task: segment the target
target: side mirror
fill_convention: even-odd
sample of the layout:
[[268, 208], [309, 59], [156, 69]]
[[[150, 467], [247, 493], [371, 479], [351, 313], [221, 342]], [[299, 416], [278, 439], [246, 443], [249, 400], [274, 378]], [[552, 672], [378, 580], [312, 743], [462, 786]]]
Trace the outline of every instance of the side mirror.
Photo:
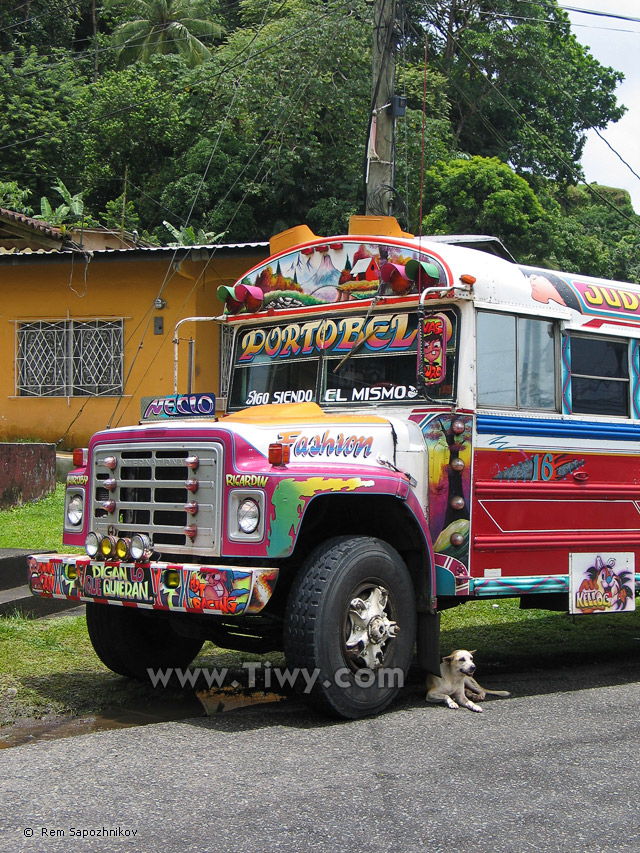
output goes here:
[[429, 386], [439, 384], [444, 380], [446, 373], [446, 349], [449, 336], [450, 322], [444, 314], [440, 313], [427, 314], [419, 318], [418, 372], [418, 382], [424, 386]]

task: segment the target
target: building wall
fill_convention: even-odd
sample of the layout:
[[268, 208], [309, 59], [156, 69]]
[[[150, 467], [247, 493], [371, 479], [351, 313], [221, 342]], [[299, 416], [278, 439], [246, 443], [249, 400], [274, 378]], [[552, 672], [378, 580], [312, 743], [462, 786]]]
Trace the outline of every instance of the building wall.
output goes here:
[[[81, 256], [41, 255], [16, 255], [0, 264], [0, 364], [5, 365], [0, 374], [0, 441], [27, 439], [59, 443], [59, 449], [86, 445], [91, 435], [99, 429], [127, 425], [139, 422], [141, 397], [173, 393], [174, 378], [174, 328], [179, 319], [201, 314], [220, 315], [223, 307], [215, 295], [219, 284], [233, 284], [243, 273], [267, 255], [266, 246], [218, 250], [211, 258], [206, 250], [172, 251], [96, 252], [86, 266]], [[124, 319], [124, 362], [125, 392], [123, 397], [29, 397], [16, 395], [16, 325], [21, 321], [70, 319]], [[216, 323], [187, 323], [180, 328], [180, 338], [192, 336], [195, 342], [194, 392], [219, 392], [219, 331]], [[187, 343], [179, 343], [179, 392], [187, 390]], [[167, 304], [161, 311], [152, 306], [160, 291]], [[154, 334], [154, 318], [162, 318], [163, 334]]]

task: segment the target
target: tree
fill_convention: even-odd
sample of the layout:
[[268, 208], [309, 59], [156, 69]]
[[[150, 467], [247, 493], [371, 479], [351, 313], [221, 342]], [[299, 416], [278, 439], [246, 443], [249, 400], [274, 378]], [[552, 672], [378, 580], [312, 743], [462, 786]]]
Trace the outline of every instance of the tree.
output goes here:
[[40, 52], [44, 52], [53, 46], [71, 48], [80, 13], [81, 2], [69, 2], [61, 3], [57, 0], [31, 0], [27, 2], [0, 2], [0, 50], [5, 51], [19, 46], [26, 47], [34, 47]]
[[173, 237], [175, 242], [169, 244], [170, 246], [177, 247], [191, 245], [215, 244], [221, 241], [225, 237], [224, 233], [205, 232], [203, 229], [196, 229], [191, 226], [183, 227], [176, 229], [169, 221], [164, 221], [163, 224]]
[[520, 172], [528, 171], [573, 182], [580, 173], [579, 163], [588, 128], [602, 128], [621, 117], [625, 109], [616, 104], [615, 90], [622, 77], [620, 73], [600, 65], [572, 34], [568, 15], [552, 0], [436, 0], [423, 7], [430, 37], [430, 56], [434, 57], [435, 65], [447, 78], [453, 128], [459, 149], [481, 156], [497, 156]]
[[424, 174], [423, 209], [427, 212], [423, 219], [423, 234], [488, 234], [498, 237], [521, 262], [539, 262], [548, 250], [551, 221], [527, 181], [518, 175], [507, 165], [494, 158], [473, 157], [438, 163]]
[[69, 51], [60, 49], [52, 50], [48, 57], [40, 57], [35, 48], [27, 49], [21, 48], [6, 54], [0, 54], [0, 180], [16, 180], [37, 197], [46, 194], [68, 158], [72, 160], [76, 137], [69, 127], [77, 110], [82, 83]]
[[121, 197], [126, 189], [127, 201], [133, 202], [142, 228], [147, 229], [155, 216], [159, 222], [169, 214], [176, 214], [173, 209], [159, 211], [156, 204], [166, 180], [162, 176], [179, 153], [184, 132], [181, 120], [183, 77], [187, 67], [179, 56], [156, 56], [148, 64], [106, 73], [100, 76], [97, 82], [85, 87], [73, 120], [73, 131], [79, 147], [74, 166], [76, 175], [80, 170], [86, 191], [85, 197], [92, 210], [106, 210], [109, 202]]
[[[122, 24], [113, 32], [113, 42], [118, 51], [118, 67], [122, 68], [137, 61], [147, 62], [152, 55], [177, 53], [184, 58], [189, 66], [194, 66], [211, 58], [211, 51], [205, 42], [221, 38], [222, 30], [221, 24], [195, 16], [198, 8], [189, 0], [136, 0], [134, 6], [140, 17]], [[118, 5], [122, 0], [106, 0], [109, 6]]]
[[33, 208], [25, 204], [28, 198], [31, 194], [28, 189], [21, 188], [16, 181], [0, 181], [0, 207], [15, 212], [31, 216], [33, 212]]
[[639, 281], [638, 247], [640, 242], [640, 217], [635, 214], [628, 192], [622, 190], [595, 185], [583, 186], [564, 186], [558, 183], [537, 178], [532, 182], [538, 198], [552, 220], [551, 235], [547, 249], [549, 253], [544, 265], [553, 268], [624, 281]]
[[[350, 0], [348, 7], [329, 6], [320, 0], [302, 0], [278, 5], [269, 15], [256, 0], [243, 0], [240, 10], [243, 26], [233, 31], [208, 64], [194, 68], [186, 82], [181, 123], [186, 132], [183, 155], [171, 164], [172, 174], [162, 195], [163, 204], [174, 211], [191, 210], [194, 224], [208, 231], [227, 231], [227, 239], [256, 239], [305, 221], [318, 233], [343, 232], [349, 215], [362, 210], [371, 82], [371, 10], [363, 0]], [[398, 175], [401, 186], [410, 185], [415, 201], [420, 171], [420, 141], [421, 113], [412, 110], [407, 120], [408, 133], [399, 132]], [[437, 120], [430, 119], [432, 132], [427, 149], [427, 165], [449, 154], [449, 147], [440, 140], [449, 133], [445, 108]], [[422, 90], [422, 79], [409, 82]]]
[[41, 213], [34, 216], [34, 219], [42, 220], [51, 225], [58, 226], [65, 224], [80, 225], [80, 224], [95, 225], [94, 219], [85, 219], [85, 210], [81, 192], [73, 195], [59, 178], [57, 182], [52, 188], [62, 197], [63, 203], [54, 208], [47, 197], [41, 197]]

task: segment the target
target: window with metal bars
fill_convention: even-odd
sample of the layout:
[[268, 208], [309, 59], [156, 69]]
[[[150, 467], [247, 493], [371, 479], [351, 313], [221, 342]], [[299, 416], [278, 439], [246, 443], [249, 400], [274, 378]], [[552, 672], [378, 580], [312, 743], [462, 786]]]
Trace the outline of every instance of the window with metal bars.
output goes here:
[[71, 320], [18, 322], [16, 329], [16, 395], [45, 397], [74, 396], [114, 396], [123, 393], [123, 320], [96, 320], [83, 321]]

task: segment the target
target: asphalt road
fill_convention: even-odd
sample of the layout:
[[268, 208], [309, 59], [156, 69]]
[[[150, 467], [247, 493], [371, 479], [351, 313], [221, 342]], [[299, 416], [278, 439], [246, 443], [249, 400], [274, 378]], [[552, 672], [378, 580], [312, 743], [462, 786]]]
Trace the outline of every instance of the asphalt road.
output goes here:
[[[390, 711], [378, 717], [355, 722], [327, 722], [292, 700], [199, 719], [104, 732], [21, 746], [0, 751], [0, 851], [145, 851], [182, 852], [348, 851], [354, 853], [393, 851], [637, 851], [640, 847], [639, 767], [640, 763], [640, 664], [572, 668], [569, 661], [564, 669], [481, 679], [485, 685], [513, 690], [511, 699], [485, 699], [483, 714], [426, 704], [419, 685], [410, 685]], [[120, 835], [97, 836], [100, 829]]]

